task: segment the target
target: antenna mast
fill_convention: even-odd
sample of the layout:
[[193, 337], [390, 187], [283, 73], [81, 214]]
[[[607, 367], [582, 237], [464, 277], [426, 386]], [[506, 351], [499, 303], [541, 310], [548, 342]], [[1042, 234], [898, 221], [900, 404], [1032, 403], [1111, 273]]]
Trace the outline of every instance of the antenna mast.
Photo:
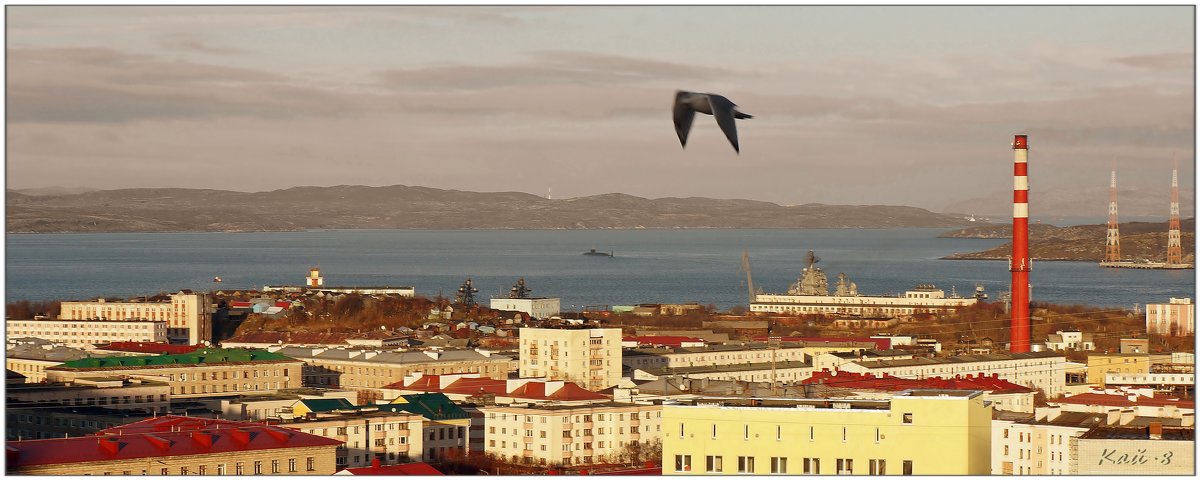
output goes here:
[[751, 268], [748, 255], [748, 250], [744, 249], [742, 257], [741, 269], [746, 272], [748, 291], [748, 309], [755, 300], [755, 290], [753, 285]]

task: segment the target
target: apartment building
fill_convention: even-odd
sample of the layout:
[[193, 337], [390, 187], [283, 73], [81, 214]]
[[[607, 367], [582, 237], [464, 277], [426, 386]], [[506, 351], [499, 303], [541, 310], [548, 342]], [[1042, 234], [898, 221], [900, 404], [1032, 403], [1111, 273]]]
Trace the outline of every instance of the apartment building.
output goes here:
[[1076, 412], [1063, 412], [1058, 409], [1040, 409], [1035, 416], [1003, 415], [993, 419], [991, 475], [1067, 475], [1072, 471], [1070, 440], [1105, 422], [1105, 416]]
[[1195, 442], [1194, 427], [1167, 427], [1155, 421], [1144, 427], [1100, 427], [1090, 430], [1076, 439], [1071, 440], [1073, 455], [1078, 459], [1073, 466], [1072, 475], [1174, 475], [1195, 476]]
[[1050, 399], [1062, 393], [1065, 386], [1066, 357], [1060, 352], [1030, 352], [981, 355], [966, 355], [944, 358], [933, 358], [917, 357], [906, 360], [884, 360], [851, 362], [838, 367], [842, 371], [861, 373], [871, 373], [877, 376], [888, 375], [904, 378], [950, 377], [971, 374], [989, 377], [994, 374], [999, 378], [1019, 385], [1041, 389]]
[[652, 380], [666, 376], [679, 376], [697, 379], [728, 380], [758, 382], [769, 382], [792, 383], [809, 378], [813, 373], [813, 368], [810, 363], [791, 361], [774, 362], [685, 367], [635, 369], [632, 375], [634, 380]]
[[213, 308], [208, 294], [183, 290], [168, 296], [153, 297], [124, 302], [109, 302], [104, 299], [84, 302], [61, 302], [59, 320], [86, 320], [91, 319], [109, 321], [149, 320], [167, 322], [167, 336], [173, 342], [193, 345], [213, 342], [212, 319]]
[[1093, 384], [1105, 386], [1106, 374], [1113, 373], [1127, 374], [1134, 373], [1150, 373], [1152, 363], [1151, 355], [1147, 353], [1111, 353], [1107, 354], [1089, 354], [1087, 358], [1087, 382]]
[[436, 350], [410, 351], [340, 348], [281, 347], [268, 350], [304, 361], [303, 377], [305, 386], [349, 389], [362, 392], [371, 399], [382, 398], [380, 389], [403, 380], [405, 376], [417, 373], [432, 375], [466, 373], [477, 373], [490, 378], [505, 379], [514, 366], [513, 358], [482, 350]]
[[484, 452], [514, 462], [542, 465], [580, 465], [615, 462], [632, 443], [657, 443], [662, 433], [662, 405], [608, 402], [598, 404], [578, 405], [486, 406], [477, 409], [486, 416], [484, 424], [486, 428]]
[[171, 393], [170, 386], [165, 382], [137, 379], [125, 379], [117, 377], [78, 377], [71, 383], [31, 383], [8, 385], [5, 390], [5, 408], [30, 407], [73, 406], [98, 406], [116, 409], [139, 409], [151, 412], [166, 413], [170, 405]]
[[581, 329], [522, 328], [519, 332], [519, 376], [524, 378], [543, 377], [549, 380], [562, 380], [576, 383], [588, 390], [597, 391], [617, 385], [621, 378], [622, 357], [621, 348], [621, 329], [585, 328]]
[[785, 341], [775, 345], [765, 342], [755, 342], [742, 345], [709, 345], [701, 347], [653, 348], [642, 348], [630, 349], [623, 351], [622, 364], [632, 369], [675, 368], [705, 366], [715, 366], [754, 363], [767, 363], [773, 361], [804, 362], [811, 363], [817, 356], [832, 352], [853, 352], [877, 347], [874, 342], [849, 341], [845, 342], [789, 342]]
[[931, 377], [920, 379], [901, 378], [889, 376], [877, 377], [871, 374], [858, 374], [850, 372], [838, 372], [822, 371], [801, 382], [802, 385], [820, 386], [822, 393], [831, 396], [849, 395], [858, 398], [887, 398], [895, 392], [917, 389], [965, 390], [984, 391], [983, 400], [991, 403], [995, 411], [1021, 412], [1032, 414], [1035, 408], [1035, 390], [1000, 379], [998, 375], [986, 376], [956, 376], [947, 378]]
[[210, 348], [198, 350], [191, 353], [132, 357], [83, 358], [45, 369], [47, 379], [54, 382], [74, 382], [77, 378], [102, 375], [112, 377], [122, 376], [162, 381], [169, 384], [172, 397], [177, 399], [235, 395], [266, 394], [300, 386], [302, 362], [280, 354], [259, 350]]
[[353, 405], [357, 398], [357, 393], [349, 390], [333, 390], [300, 388], [280, 391], [274, 394], [262, 395], [241, 395], [232, 398], [224, 397], [206, 398], [197, 400], [209, 409], [220, 413], [221, 418], [232, 420], [257, 420], [278, 419], [290, 411], [298, 399], [322, 399], [337, 398], [344, 399]]
[[401, 463], [422, 459], [423, 445], [422, 431], [425, 420], [419, 415], [401, 411], [387, 411], [378, 409], [373, 406], [364, 406], [342, 411], [331, 410], [315, 412], [280, 422], [277, 426], [334, 440], [338, 446], [331, 461], [338, 469], [369, 466], [376, 460], [385, 465]]
[[45, 369], [58, 366], [66, 362], [90, 357], [94, 355], [82, 349], [66, 346], [39, 339], [21, 339], [16, 342], [10, 337], [5, 356], [6, 369], [25, 376], [25, 383], [35, 383], [47, 381]]
[[473, 423], [470, 414], [443, 394], [439, 393], [400, 395], [386, 404], [378, 404], [374, 406], [382, 411], [409, 412], [425, 418], [421, 434], [424, 440], [424, 461], [436, 461], [457, 458], [463, 458], [471, 451], [469, 434]]
[[93, 345], [127, 341], [136, 342], [168, 342], [167, 321], [134, 320], [112, 321], [36, 319], [32, 320], [19, 320], [7, 319], [6, 324], [6, 334], [13, 338], [28, 337], [39, 338], [69, 346], [89, 347]]
[[450, 400], [496, 404], [556, 402], [560, 404], [593, 403], [611, 400], [611, 396], [587, 390], [571, 382], [524, 378], [501, 380], [481, 377], [476, 374], [431, 375], [414, 374], [406, 377], [403, 381], [385, 387], [382, 391], [384, 398], [395, 398], [401, 395], [416, 393], [438, 393], [446, 395]]
[[1185, 336], [1192, 335], [1195, 331], [1195, 306], [1190, 298], [1170, 298], [1167, 304], [1146, 304], [1146, 330], [1148, 334], [1153, 334], [1177, 336]]
[[490, 308], [494, 310], [523, 312], [536, 319], [546, 319], [560, 314], [560, 298], [535, 297], [523, 298], [504, 298], [492, 298], [490, 301]]
[[796, 474], [894, 475], [985, 475], [989, 473], [991, 407], [982, 400], [982, 392], [931, 390], [910, 390], [887, 400], [707, 398], [663, 405], [663, 474], [668, 475]]
[[187, 417], [163, 416], [101, 431], [95, 436], [7, 442], [6, 474], [26, 475], [329, 475], [335, 472], [335, 451], [340, 441], [274, 426]]

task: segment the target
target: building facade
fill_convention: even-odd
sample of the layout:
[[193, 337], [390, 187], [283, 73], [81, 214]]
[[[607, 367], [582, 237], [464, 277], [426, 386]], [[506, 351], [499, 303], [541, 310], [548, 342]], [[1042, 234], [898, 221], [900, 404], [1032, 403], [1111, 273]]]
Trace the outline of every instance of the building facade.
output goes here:
[[663, 475], [729, 475], [733, 474], [980, 475], [989, 474], [991, 408], [982, 399], [982, 392], [936, 391], [917, 390], [885, 400], [700, 399], [663, 407]]
[[621, 329], [571, 329], [521, 328], [519, 334], [519, 376], [527, 378], [542, 377], [551, 380], [562, 380], [576, 383], [589, 390], [598, 391], [617, 385], [621, 378], [622, 355], [621, 350]]
[[1146, 304], [1146, 325], [1147, 333], [1163, 335], [1182, 336], [1194, 335], [1195, 329], [1195, 306], [1190, 298], [1170, 298], [1168, 304]]
[[129, 357], [87, 358], [67, 362], [44, 370], [48, 380], [54, 382], [74, 382], [77, 378], [99, 376], [141, 378], [166, 382], [170, 387], [171, 397], [178, 399], [238, 395], [273, 394], [280, 390], [300, 387], [302, 362], [285, 356], [261, 350], [227, 349], [202, 349], [188, 354]]
[[607, 403], [586, 405], [496, 406], [478, 407], [485, 417], [485, 453], [513, 462], [551, 466], [558, 465], [583, 465], [599, 463], [615, 463], [632, 444], [653, 444], [658, 442], [662, 433], [662, 405]]
[[109, 321], [148, 320], [167, 322], [167, 336], [173, 342], [193, 345], [213, 342], [212, 321], [212, 302], [207, 294], [183, 290], [160, 300], [121, 302], [109, 302], [104, 299], [85, 302], [61, 302], [59, 320], [84, 320], [95, 319]]
[[536, 319], [546, 319], [560, 314], [560, 298], [544, 298], [540, 297], [528, 298], [505, 298], [494, 298], [490, 300], [490, 308], [494, 310], [515, 311], [523, 312]]
[[70, 384], [58, 383], [30, 383], [8, 386], [5, 390], [5, 408], [28, 406], [46, 407], [55, 406], [96, 406], [117, 409], [141, 409], [162, 414], [166, 413], [170, 405], [171, 395], [170, 386], [165, 382], [137, 379], [125, 379], [117, 377], [79, 377]]
[[363, 400], [367, 402], [382, 398], [382, 389], [394, 383], [403, 381], [406, 376], [417, 373], [432, 375], [467, 373], [477, 373], [488, 378], [505, 379], [515, 366], [512, 357], [497, 355], [485, 350], [465, 350], [383, 351], [374, 349], [283, 347], [268, 349], [304, 362], [303, 374], [304, 386], [323, 388], [340, 388], [362, 392]]
[[160, 343], [168, 341], [166, 321], [133, 320], [121, 321], [63, 320], [40, 319], [30, 320], [19, 320], [7, 319], [6, 324], [6, 335], [13, 337], [30, 337], [39, 338], [69, 346], [89, 347], [96, 344], [127, 341]]
[[1071, 441], [1072, 456], [1076, 459], [1072, 475], [1195, 475], [1195, 448], [1194, 427], [1180, 428], [1165, 427], [1160, 423], [1152, 423], [1147, 427], [1101, 427], [1093, 429]]
[[1019, 385], [1042, 389], [1049, 399], [1062, 393], [1065, 386], [1066, 357], [1059, 352], [1030, 352], [986, 355], [966, 355], [943, 358], [926, 358], [920, 357], [904, 360], [857, 361], [841, 365], [840, 370], [861, 373], [885, 374], [903, 378], [949, 377], [970, 374], [988, 376], [995, 374], [999, 378]]
[[333, 461], [337, 468], [370, 466], [375, 459], [384, 465], [420, 461], [422, 457], [422, 427], [425, 419], [417, 415], [406, 412], [381, 411], [372, 407], [365, 407], [359, 410], [340, 412], [324, 412], [284, 421], [277, 426], [338, 441]]

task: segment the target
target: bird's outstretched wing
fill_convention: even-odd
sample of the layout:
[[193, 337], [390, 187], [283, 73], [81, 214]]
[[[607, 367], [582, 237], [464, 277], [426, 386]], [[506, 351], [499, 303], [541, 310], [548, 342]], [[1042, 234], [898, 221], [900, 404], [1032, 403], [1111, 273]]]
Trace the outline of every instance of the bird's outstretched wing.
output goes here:
[[673, 116], [676, 131], [682, 146], [686, 148], [686, 141], [691, 128], [695, 113], [693, 109], [688, 103], [683, 101], [683, 97], [689, 94], [687, 92], [677, 91], [673, 109]]
[[736, 105], [725, 97], [719, 95], [709, 94], [709, 100], [713, 115], [721, 129], [727, 138], [731, 143], [736, 152], [740, 153], [734, 116], [734, 108]]

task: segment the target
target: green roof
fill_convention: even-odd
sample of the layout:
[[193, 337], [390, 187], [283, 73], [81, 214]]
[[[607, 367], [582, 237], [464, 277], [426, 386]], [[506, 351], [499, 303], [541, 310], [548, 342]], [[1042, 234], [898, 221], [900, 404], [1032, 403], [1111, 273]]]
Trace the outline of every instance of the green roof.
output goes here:
[[293, 360], [281, 354], [257, 349], [233, 349], [207, 348], [184, 354], [169, 354], [150, 356], [122, 357], [91, 357], [65, 362], [59, 367], [79, 369], [118, 367], [164, 366], [179, 365], [214, 364], [221, 363]]
[[324, 398], [320, 399], [302, 399], [298, 401], [306, 406], [310, 411], [317, 412], [327, 412], [335, 410], [351, 410], [359, 408], [354, 405], [344, 398]]
[[408, 403], [392, 403], [375, 405], [382, 411], [406, 411], [420, 415], [432, 420], [456, 419], [469, 418], [469, 414], [442, 393], [425, 393], [421, 394], [401, 395]]

